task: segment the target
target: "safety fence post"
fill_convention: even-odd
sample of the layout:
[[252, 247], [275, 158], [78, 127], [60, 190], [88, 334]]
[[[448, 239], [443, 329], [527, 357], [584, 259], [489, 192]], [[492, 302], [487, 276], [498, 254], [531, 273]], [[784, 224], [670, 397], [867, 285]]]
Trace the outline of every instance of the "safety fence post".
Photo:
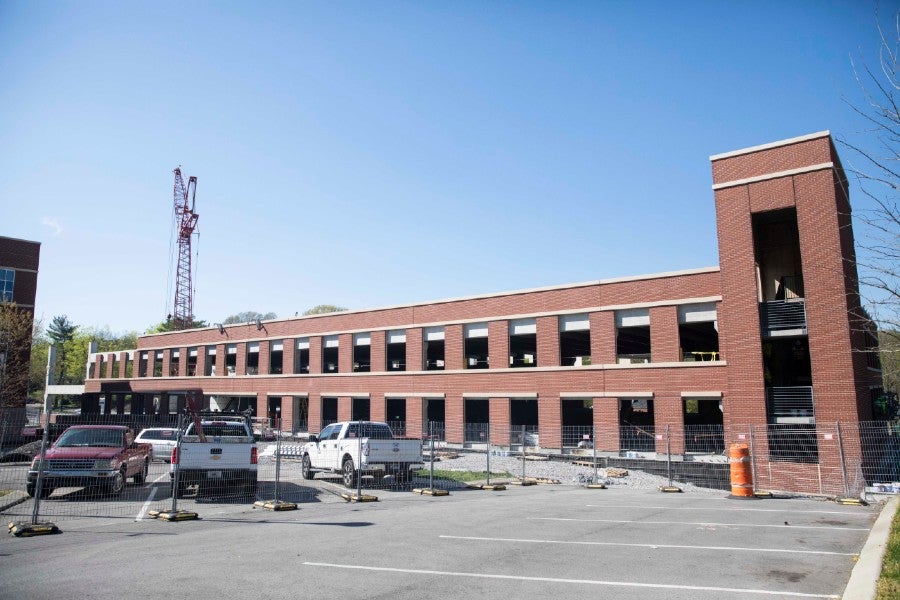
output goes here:
[[522, 481], [524, 485], [526, 478], [526, 453], [525, 444], [526, 426], [522, 425], [521, 429], [522, 443]]
[[276, 447], [275, 454], [276, 458], [275, 471], [275, 481], [274, 502], [277, 506], [279, 503], [280, 474], [281, 460], [281, 441], [282, 437], [281, 432], [281, 420], [279, 416], [276, 420]]
[[667, 474], [668, 485], [659, 487], [659, 491], [670, 493], [677, 493], [682, 491], [681, 489], [673, 485], [672, 480], [671, 444], [670, 425], [666, 424], [665, 430], [666, 442], [666, 452]]
[[434, 421], [430, 421], [429, 424], [430, 452], [430, 462], [429, 485], [430, 489], [433, 495], [434, 489], [434, 462], [435, 456], [434, 433]]
[[490, 422], [486, 426], [486, 469], [487, 473], [486, 478], [486, 485], [490, 485], [490, 461], [491, 445]]

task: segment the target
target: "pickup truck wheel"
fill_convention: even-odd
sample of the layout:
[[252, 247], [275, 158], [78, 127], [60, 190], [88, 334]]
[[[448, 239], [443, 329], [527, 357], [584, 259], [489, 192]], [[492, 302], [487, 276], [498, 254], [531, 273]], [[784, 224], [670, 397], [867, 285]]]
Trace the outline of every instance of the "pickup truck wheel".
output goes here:
[[118, 471], [108, 484], [107, 490], [106, 490], [109, 495], [116, 496], [121, 495], [125, 487], [126, 483], [125, 471], [124, 467]]
[[[53, 492], [53, 488], [43, 484], [41, 492], [41, 498], [47, 498]], [[31, 497], [36, 497], [36, 484], [26, 484], [26, 493]]]
[[395, 482], [399, 485], [405, 485], [409, 483], [410, 479], [410, 471], [407, 469], [403, 469], [395, 472], [394, 477]]
[[254, 477], [246, 483], [244, 490], [246, 495], [255, 498], [257, 494], [258, 483], [256, 477]]
[[348, 488], [357, 488], [357, 473], [354, 467], [352, 459], [348, 458], [344, 460], [342, 467], [342, 476], [344, 485]]
[[310, 480], [314, 478], [314, 474], [311, 467], [311, 461], [308, 454], [304, 454], [301, 465], [301, 475], [303, 479]]
[[144, 463], [141, 469], [138, 473], [134, 475], [134, 482], [139, 485], [144, 483], [146, 481], [149, 469], [149, 460], [144, 462]]

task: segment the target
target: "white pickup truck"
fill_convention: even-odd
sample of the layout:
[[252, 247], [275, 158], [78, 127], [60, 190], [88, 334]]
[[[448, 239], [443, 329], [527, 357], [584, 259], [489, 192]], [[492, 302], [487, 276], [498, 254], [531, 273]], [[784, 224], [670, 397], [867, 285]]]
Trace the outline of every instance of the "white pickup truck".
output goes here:
[[410, 469], [423, 467], [422, 444], [420, 439], [395, 439], [387, 423], [367, 421], [335, 422], [325, 427], [317, 436], [313, 435], [301, 449], [302, 461], [301, 474], [304, 479], [312, 479], [318, 471], [341, 473], [344, 485], [350, 488], [357, 487], [357, 478], [361, 475], [373, 475], [377, 481], [387, 475], [392, 475], [396, 483], [403, 484], [408, 482], [411, 476]]
[[193, 420], [186, 426], [179, 443], [172, 451], [170, 474], [174, 485], [176, 468], [178, 472], [177, 495], [182, 498], [189, 487], [199, 486], [198, 491], [208, 489], [225, 490], [255, 496], [257, 488], [258, 450], [251, 425], [246, 417], [236, 415], [204, 414], [199, 419], [200, 429]]

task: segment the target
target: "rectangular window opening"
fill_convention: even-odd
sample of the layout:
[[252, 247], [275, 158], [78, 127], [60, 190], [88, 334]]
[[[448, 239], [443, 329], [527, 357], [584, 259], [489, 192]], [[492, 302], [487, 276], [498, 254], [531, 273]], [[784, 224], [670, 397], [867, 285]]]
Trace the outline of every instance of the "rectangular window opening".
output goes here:
[[560, 366], [582, 366], [591, 364], [591, 344], [589, 318], [588, 314], [576, 314], [574, 315], [564, 315], [559, 318], [559, 332]]
[[634, 309], [630, 310], [616, 311], [616, 351], [618, 364], [639, 364], [651, 362], [651, 343], [649, 313], [649, 309]]
[[283, 340], [270, 341], [269, 364], [269, 374], [282, 374], [283, 370]]

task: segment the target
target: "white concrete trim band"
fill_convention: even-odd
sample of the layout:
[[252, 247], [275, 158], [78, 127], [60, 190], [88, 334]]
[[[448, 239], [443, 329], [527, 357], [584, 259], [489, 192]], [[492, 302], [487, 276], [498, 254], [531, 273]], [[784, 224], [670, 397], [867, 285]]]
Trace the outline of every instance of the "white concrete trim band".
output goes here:
[[416, 398], [429, 399], [445, 399], [445, 393], [427, 392], [409, 392], [405, 393], [401, 392], [387, 392], [383, 394], [385, 398], [399, 398], [412, 399]]
[[834, 162], [827, 162], [809, 166], [761, 175], [752, 177], [713, 185], [712, 188], [715, 191], [727, 188], [774, 179], [834, 168]]
[[596, 391], [592, 392], [560, 392], [560, 399], [576, 399], [599, 398], [654, 398], [654, 392], [626, 392], [604, 391], [601, 392]]
[[715, 398], [722, 399], [722, 391], [681, 391], [681, 398]]

